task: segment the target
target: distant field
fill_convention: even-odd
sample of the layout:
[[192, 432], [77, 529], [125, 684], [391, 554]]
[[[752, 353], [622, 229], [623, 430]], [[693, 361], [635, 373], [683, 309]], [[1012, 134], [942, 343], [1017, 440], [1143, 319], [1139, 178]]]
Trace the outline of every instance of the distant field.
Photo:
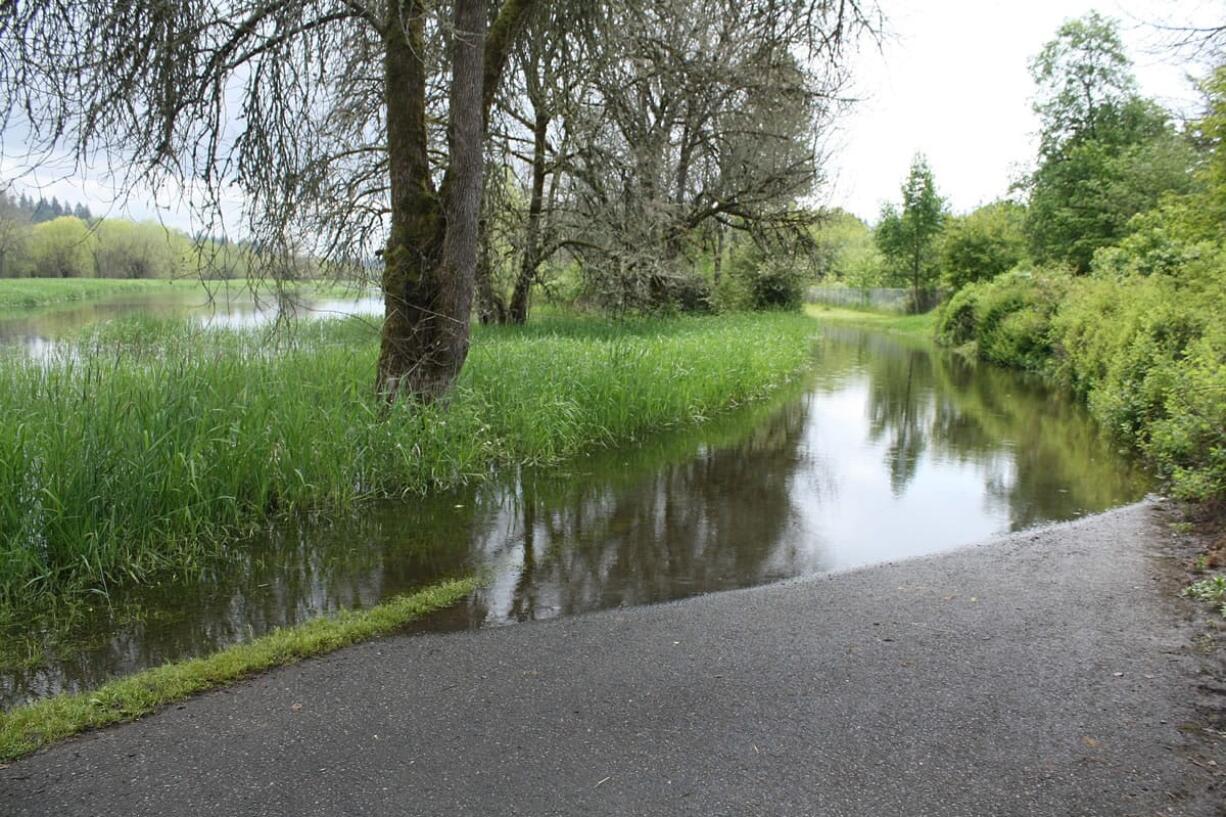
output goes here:
[[71, 279], [0, 279], [0, 309], [21, 309], [98, 299], [133, 293], [186, 290], [191, 287], [199, 287], [199, 282], [152, 280]]
[[[111, 298], [134, 294], [181, 293], [189, 294], [224, 289], [240, 292], [251, 288], [253, 282], [242, 279], [226, 281], [202, 281], [195, 279], [165, 280], [138, 280], [69, 278], [65, 279], [0, 279], [0, 310], [17, 310]], [[359, 295], [363, 291], [350, 284], [321, 283], [305, 285], [311, 294], [321, 297], [347, 297]], [[271, 283], [260, 282], [255, 285], [261, 291], [271, 290]]]
[[853, 324], [910, 336], [930, 339], [934, 338], [936, 315], [936, 311], [914, 315], [902, 315], [891, 313], [826, 306], [819, 304], [806, 304], [805, 309], [806, 313], [824, 322]]

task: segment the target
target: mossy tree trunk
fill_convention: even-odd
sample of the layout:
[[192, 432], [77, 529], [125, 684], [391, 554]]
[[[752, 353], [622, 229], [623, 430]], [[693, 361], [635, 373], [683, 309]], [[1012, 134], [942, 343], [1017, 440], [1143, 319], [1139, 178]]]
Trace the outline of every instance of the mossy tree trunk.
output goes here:
[[377, 376], [377, 391], [388, 401], [406, 395], [429, 403], [444, 394], [456, 380], [468, 354], [471, 311], [476, 274], [482, 154], [489, 108], [520, 22], [532, 8], [536, 0], [506, 0], [486, 37], [487, 0], [456, 0], [455, 8], [448, 132], [448, 166], [437, 190], [431, 173], [426, 117], [425, 10], [423, 0], [401, 2], [386, 30], [384, 71], [388, 159], [392, 215], [382, 282], [385, 309]]

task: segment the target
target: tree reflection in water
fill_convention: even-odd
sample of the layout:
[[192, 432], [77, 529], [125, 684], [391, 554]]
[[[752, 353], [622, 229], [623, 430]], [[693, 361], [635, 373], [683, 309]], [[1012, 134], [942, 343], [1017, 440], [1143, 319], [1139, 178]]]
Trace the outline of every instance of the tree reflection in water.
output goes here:
[[[429, 630], [489, 626], [654, 602], [940, 550], [992, 534], [1105, 509], [1144, 495], [1146, 478], [1121, 460], [1074, 399], [1017, 373], [971, 364], [922, 344], [853, 329], [829, 328], [818, 345], [813, 376], [771, 404], [740, 410], [699, 429], [661, 435], [633, 448], [596, 454], [549, 473], [525, 470], [467, 491], [364, 508], [350, 518], [297, 521], [236, 545], [206, 573], [169, 584], [117, 593], [107, 605], [72, 611], [33, 634], [27, 620], [11, 626], [0, 652], [0, 701], [5, 705], [64, 689], [87, 689], [119, 674], [208, 651], [339, 609], [364, 608], [443, 578], [480, 571], [489, 582], [464, 603], [416, 625]], [[23, 648], [45, 660], [23, 661]]]

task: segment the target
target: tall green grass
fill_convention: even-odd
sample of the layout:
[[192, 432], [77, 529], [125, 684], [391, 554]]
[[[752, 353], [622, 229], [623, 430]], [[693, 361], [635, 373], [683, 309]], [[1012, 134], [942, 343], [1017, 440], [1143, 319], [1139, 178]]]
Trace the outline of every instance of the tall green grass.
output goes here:
[[282, 514], [340, 509], [369, 498], [410, 496], [483, 478], [498, 464], [554, 463], [589, 448], [625, 443], [657, 429], [697, 421], [740, 403], [763, 398], [799, 372], [809, 359], [812, 322], [801, 315], [757, 314], [608, 323], [597, 319], [553, 318], [522, 327], [478, 330], [462, 379], [447, 402], [426, 408], [402, 402], [385, 413], [372, 395], [376, 344], [374, 328], [357, 320], [312, 322], [273, 338], [263, 331], [204, 332], [174, 322], [132, 321], [106, 325], [49, 366], [9, 359], [0, 368], [0, 603], [86, 591], [196, 570], [224, 553], [234, 539]]

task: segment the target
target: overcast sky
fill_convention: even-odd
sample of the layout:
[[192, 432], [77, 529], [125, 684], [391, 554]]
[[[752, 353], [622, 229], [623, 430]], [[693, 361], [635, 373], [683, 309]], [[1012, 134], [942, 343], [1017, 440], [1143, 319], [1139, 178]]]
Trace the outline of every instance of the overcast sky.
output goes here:
[[972, 0], [881, 0], [890, 32], [881, 49], [863, 49], [854, 65], [855, 95], [863, 100], [846, 116], [832, 146], [831, 185], [823, 199], [871, 221], [876, 218], [884, 201], [896, 199], [914, 153], [921, 151], [928, 157], [939, 189], [956, 211], [963, 212], [1006, 194], [1010, 183], [1035, 153], [1037, 122], [1031, 108], [1033, 88], [1027, 65], [1064, 20], [1095, 10], [1119, 20], [1143, 93], [1172, 108], [1194, 111], [1199, 97], [1186, 76], [1199, 70], [1158, 45], [1164, 38], [1152, 24], [1194, 24], [1226, 16], [1226, 4], [1220, 0]]
[[[862, 99], [843, 120], [831, 147], [831, 183], [820, 199], [873, 221], [884, 201], [894, 199], [916, 150], [924, 152], [932, 165], [939, 190], [959, 213], [1003, 195], [1034, 153], [1036, 121], [1031, 110], [1032, 87], [1027, 64], [1064, 20], [1095, 9], [1120, 20], [1143, 92], [1170, 107], [1193, 111], [1198, 98], [1186, 75], [1202, 71], [1157, 46], [1161, 38], [1151, 23], [1200, 24], [1226, 16], [1226, 0], [905, 0], [879, 0], [888, 19], [889, 35], [880, 49], [864, 48], [854, 62], [854, 94]], [[115, 192], [105, 179], [66, 177], [63, 170], [24, 177], [18, 188], [71, 202], [86, 201], [96, 213], [163, 219], [169, 225], [190, 229], [187, 211], [171, 195], [163, 197], [161, 208], [155, 208], [147, 195], [135, 194], [125, 209], [110, 208]], [[6, 144], [0, 175], [14, 177], [13, 144]], [[236, 213], [238, 200], [229, 203]]]

